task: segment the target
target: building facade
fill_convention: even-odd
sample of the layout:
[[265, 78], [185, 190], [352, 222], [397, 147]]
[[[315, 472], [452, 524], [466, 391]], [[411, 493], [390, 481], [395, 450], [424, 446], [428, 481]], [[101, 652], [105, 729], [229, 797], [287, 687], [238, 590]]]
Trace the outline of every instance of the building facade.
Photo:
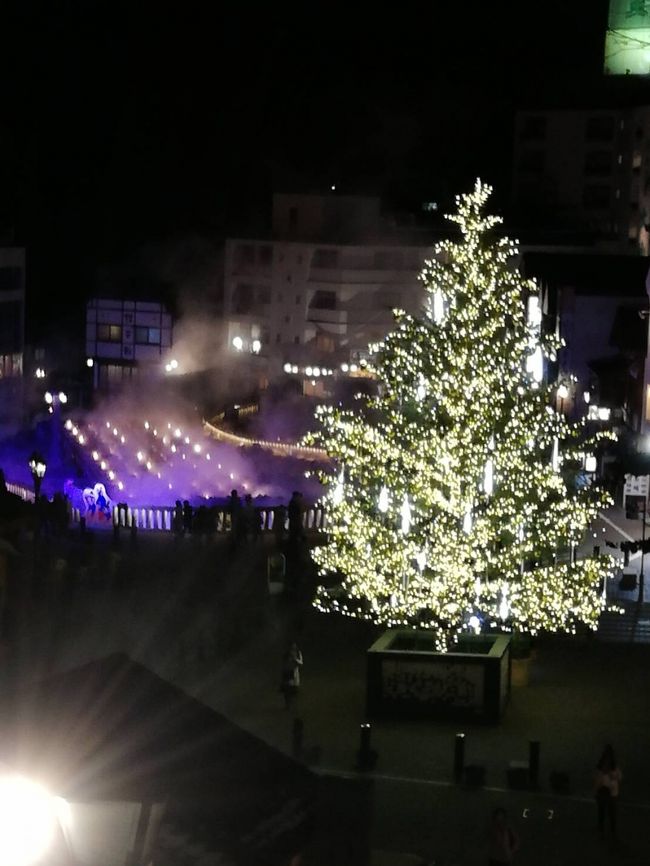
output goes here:
[[93, 367], [94, 388], [104, 391], [118, 390], [122, 385], [146, 376], [161, 375], [165, 361], [172, 347], [172, 317], [163, 304], [154, 302], [101, 299], [93, 299], [88, 302], [86, 312], [86, 345], [87, 363]]
[[586, 231], [597, 244], [611, 251], [648, 254], [648, 226], [650, 222], [650, 105], [631, 108], [521, 111], [516, 116], [513, 167], [513, 204], [518, 213], [537, 226], [553, 225], [569, 231]]
[[25, 249], [18, 247], [0, 247], [0, 430], [7, 432], [20, 424], [23, 410], [23, 379], [25, 312]]
[[431, 255], [432, 244], [395, 232], [381, 217], [378, 199], [361, 197], [275, 195], [273, 205], [273, 235], [267, 239], [229, 239], [225, 246], [224, 307], [226, 348], [231, 352], [251, 352], [266, 358], [270, 376], [276, 376], [285, 366], [329, 370], [360, 363], [367, 353], [368, 344], [383, 338], [392, 326], [394, 307], [414, 311], [423, 303], [423, 287], [417, 278], [427, 257]]

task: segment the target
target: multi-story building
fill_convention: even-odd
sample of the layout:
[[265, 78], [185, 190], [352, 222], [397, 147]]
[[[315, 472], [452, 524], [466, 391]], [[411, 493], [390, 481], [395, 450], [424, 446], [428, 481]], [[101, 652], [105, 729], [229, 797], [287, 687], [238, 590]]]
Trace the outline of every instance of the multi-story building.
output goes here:
[[95, 388], [102, 390], [117, 390], [124, 384], [153, 373], [161, 375], [163, 365], [172, 345], [172, 317], [162, 303], [126, 300], [92, 299], [87, 303], [86, 320], [86, 343], [87, 363], [93, 367]]
[[18, 247], [0, 247], [0, 429], [6, 432], [20, 423], [22, 416], [25, 297], [25, 249]]
[[524, 250], [521, 265], [524, 276], [536, 278], [541, 287], [547, 331], [556, 331], [564, 342], [551, 375], [563, 386], [557, 408], [571, 415], [579, 416], [604, 410], [604, 418], [635, 431], [643, 431], [646, 425], [645, 416], [650, 420], [650, 403], [644, 393], [644, 368], [650, 368], [647, 358], [648, 298], [646, 291], [648, 261], [640, 257], [541, 248]]
[[586, 231], [600, 245], [613, 251], [648, 254], [648, 226], [650, 222], [650, 104], [628, 108], [565, 110], [528, 110], [519, 112], [516, 118], [513, 169], [513, 203], [518, 213], [536, 227], [554, 226], [569, 231]]
[[431, 254], [432, 244], [415, 231], [403, 232], [381, 216], [379, 199], [370, 197], [305, 195], [275, 195], [273, 202], [272, 236], [268, 238], [239, 238], [226, 240], [224, 290], [225, 337], [230, 351], [252, 352], [266, 357], [269, 374], [274, 377], [286, 364], [329, 369], [361, 361], [370, 343], [383, 338], [392, 325], [394, 307], [413, 311], [422, 303], [423, 293], [418, 277], [425, 259]]

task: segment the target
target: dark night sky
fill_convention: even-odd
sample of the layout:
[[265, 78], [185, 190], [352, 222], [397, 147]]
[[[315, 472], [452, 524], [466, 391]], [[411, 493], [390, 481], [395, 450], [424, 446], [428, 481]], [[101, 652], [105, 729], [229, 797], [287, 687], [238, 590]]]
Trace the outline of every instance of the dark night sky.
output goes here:
[[378, 4], [354, 11], [353, 4], [104, 3], [84, 0], [36, 2], [4, 3], [0, 17], [2, 95], [0, 110], [0, 224], [15, 226], [16, 239], [29, 247], [30, 299], [67, 295], [71, 304], [89, 291], [98, 265], [122, 257], [148, 241], [201, 232], [215, 237], [241, 229], [249, 215], [267, 212], [272, 191], [335, 182], [346, 192], [380, 192], [387, 201], [404, 207], [457, 192], [479, 174], [496, 183], [504, 201], [507, 196], [513, 106], [538, 103], [568, 90], [578, 96], [600, 77], [607, 0], [593, 2], [479, 3]]

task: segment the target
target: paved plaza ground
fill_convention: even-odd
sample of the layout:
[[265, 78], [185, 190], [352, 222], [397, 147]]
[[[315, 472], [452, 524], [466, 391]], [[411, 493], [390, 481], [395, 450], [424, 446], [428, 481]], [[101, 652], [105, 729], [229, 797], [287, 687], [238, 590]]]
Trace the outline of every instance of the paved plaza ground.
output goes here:
[[[116, 651], [125, 652], [271, 744], [290, 754], [294, 714], [304, 721], [304, 755], [321, 779], [319, 822], [306, 863], [392, 863], [485, 864], [485, 830], [492, 808], [504, 804], [523, 841], [516, 862], [524, 864], [646, 863], [650, 831], [650, 645], [606, 643], [596, 638], [538, 640], [527, 686], [514, 687], [504, 720], [497, 726], [466, 725], [467, 761], [486, 767], [486, 787], [472, 791], [452, 783], [453, 741], [459, 726], [432, 722], [376, 722], [371, 735], [379, 759], [373, 773], [359, 774], [355, 768], [360, 723], [365, 720], [365, 652], [380, 631], [357, 621], [318, 614], [310, 606], [310, 567], [301, 567], [302, 583], [290, 597], [269, 597], [265, 568], [272, 541], [268, 538], [231, 553], [225, 538], [203, 544], [190, 537], [179, 541], [167, 536], [141, 536], [133, 546], [126, 537], [115, 550], [108, 535], [98, 535], [79, 552], [78, 545], [53, 546], [37, 560], [27, 552], [18, 563], [22, 579], [14, 591], [4, 644], [2, 672], [5, 679], [40, 677]], [[623, 769], [619, 844], [597, 838], [592, 790], [592, 769], [605, 741], [615, 744]], [[295, 710], [286, 711], [278, 688], [281, 656], [288, 641], [296, 637], [304, 653], [303, 683]], [[507, 789], [506, 769], [510, 760], [526, 760], [529, 740], [541, 741], [540, 791], [518, 792]], [[571, 795], [552, 795], [548, 782], [551, 771], [569, 773]]]

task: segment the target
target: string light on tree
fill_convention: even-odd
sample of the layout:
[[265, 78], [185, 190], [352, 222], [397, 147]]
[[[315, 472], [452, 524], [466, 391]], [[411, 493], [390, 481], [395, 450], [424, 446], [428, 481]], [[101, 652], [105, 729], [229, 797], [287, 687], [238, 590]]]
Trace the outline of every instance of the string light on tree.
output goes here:
[[[460, 239], [439, 243], [421, 275], [430, 300], [422, 317], [395, 310], [395, 328], [372, 352], [373, 370], [381, 387], [374, 397], [361, 397], [354, 411], [331, 406], [318, 408], [319, 428], [307, 441], [325, 448], [340, 467], [345, 462], [346, 497], [336, 495], [341, 475], [326, 475], [329, 542], [314, 552], [323, 579], [314, 602], [319, 609], [361, 617], [387, 625], [432, 629], [436, 647], [445, 651], [461, 632], [492, 622], [518, 631], [563, 630], [571, 633], [583, 622], [594, 629], [604, 604], [597, 585], [614, 570], [609, 556], [579, 560], [558, 555], [579, 544], [589, 524], [609, 499], [597, 485], [574, 485], [572, 468], [582, 468], [585, 451], [594, 452], [583, 421], [573, 425], [555, 407], [556, 391], [544, 382], [544, 366], [562, 344], [558, 333], [545, 334], [538, 285], [517, 273], [515, 243], [491, 234], [499, 219], [485, 212], [491, 188], [478, 181], [472, 193], [457, 198], [457, 212], [450, 218], [460, 229]], [[332, 588], [334, 575], [344, 577]]]

